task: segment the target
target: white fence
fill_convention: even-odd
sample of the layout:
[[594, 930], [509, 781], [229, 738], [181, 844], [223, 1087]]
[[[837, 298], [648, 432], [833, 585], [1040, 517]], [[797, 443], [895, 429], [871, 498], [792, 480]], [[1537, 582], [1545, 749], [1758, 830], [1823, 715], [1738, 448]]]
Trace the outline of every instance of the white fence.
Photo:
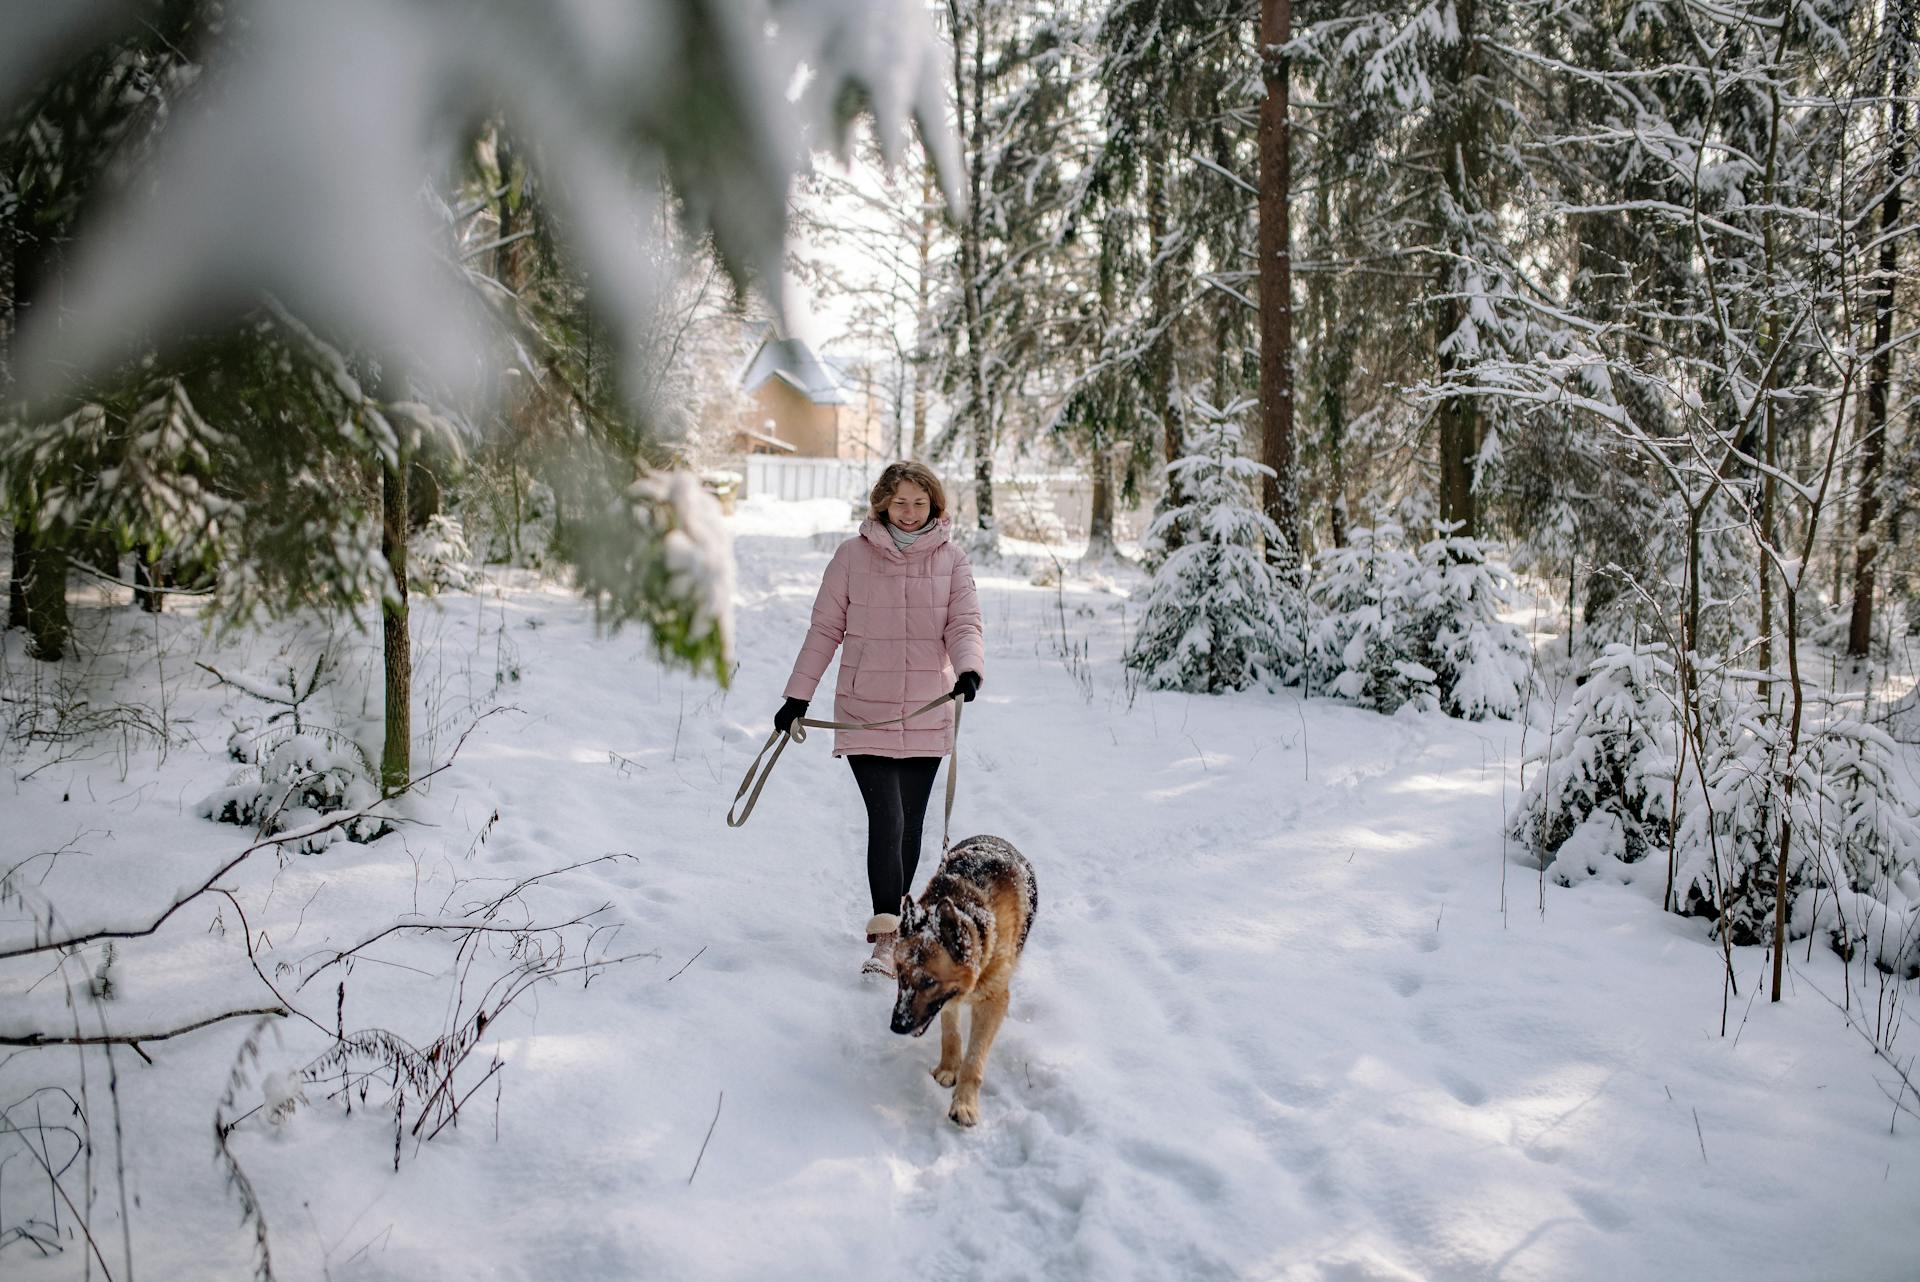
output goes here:
[[[1051, 543], [1085, 537], [1090, 517], [1091, 485], [1085, 476], [1071, 471], [1015, 471], [1005, 462], [994, 481], [996, 513], [1001, 531], [1012, 538]], [[753, 455], [746, 458], [745, 496], [764, 495], [786, 501], [831, 498], [857, 503], [865, 499], [886, 461]], [[973, 523], [973, 482], [969, 465], [956, 464], [948, 469], [947, 486], [949, 502], [957, 526]], [[1122, 539], [1139, 538], [1150, 520], [1150, 510], [1144, 505], [1115, 512], [1116, 535]]]
[[787, 501], [837, 497], [852, 502], [866, 497], [884, 464], [884, 460], [853, 460], [830, 458], [797, 458], [763, 455], [748, 456], [745, 490], [747, 496], [767, 496]]

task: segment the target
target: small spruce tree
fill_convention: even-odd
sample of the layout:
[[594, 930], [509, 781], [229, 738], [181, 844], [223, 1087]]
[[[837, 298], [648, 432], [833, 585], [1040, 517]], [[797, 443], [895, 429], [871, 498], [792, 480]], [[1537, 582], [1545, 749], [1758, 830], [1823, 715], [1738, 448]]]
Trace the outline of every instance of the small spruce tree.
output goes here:
[[1263, 555], [1262, 544], [1275, 545], [1281, 537], [1278, 528], [1258, 508], [1253, 488], [1269, 469], [1241, 455], [1242, 419], [1255, 402], [1242, 397], [1221, 410], [1196, 399], [1189, 454], [1168, 467], [1181, 500], [1154, 521], [1149, 540], [1170, 543], [1176, 530], [1180, 539], [1159, 567], [1149, 590], [1143, 620], [1127, 654], [1126, 663], [1143, 673], [1149, 688], [1212, 693], [1290, 679], [1300, 664], [1301, 601], [1271, 570]]

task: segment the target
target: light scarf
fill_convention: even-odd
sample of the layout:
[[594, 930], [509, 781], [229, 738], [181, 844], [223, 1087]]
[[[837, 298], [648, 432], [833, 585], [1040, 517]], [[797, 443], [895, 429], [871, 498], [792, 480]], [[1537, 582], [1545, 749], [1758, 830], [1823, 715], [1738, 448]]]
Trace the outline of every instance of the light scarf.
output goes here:
[[930, 521], [919, 529], [911, 532], [903, 531], [894, 526], [889, 522], [885, 522], [885, 526], [899, 550], [903, 553], [907, 552], [915, 541], [933, 527]]

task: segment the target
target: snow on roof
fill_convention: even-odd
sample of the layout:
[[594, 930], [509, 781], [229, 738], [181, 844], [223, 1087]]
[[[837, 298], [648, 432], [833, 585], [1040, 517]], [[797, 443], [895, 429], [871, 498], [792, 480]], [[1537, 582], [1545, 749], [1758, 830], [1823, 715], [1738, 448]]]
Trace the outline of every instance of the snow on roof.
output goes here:
[[804, 341], [797, 339], [769, 339], [764, 341], [741, 377], [742, 390], [751, 394], [771, 378], [779, 378], [794, 387], [815, 404], [840, 405], [849, 403], [850, 399], [841, 380], [827, 364], [821, 361]]

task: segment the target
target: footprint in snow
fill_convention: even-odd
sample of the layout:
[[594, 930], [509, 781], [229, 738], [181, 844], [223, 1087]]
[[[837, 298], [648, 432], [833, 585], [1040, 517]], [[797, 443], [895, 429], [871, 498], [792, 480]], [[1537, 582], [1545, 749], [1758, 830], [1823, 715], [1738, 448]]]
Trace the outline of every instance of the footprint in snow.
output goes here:
[[1489, 1093], [1482, 1086], [1468, 1078], [1450, 1071], [1442, 1070], [1436, 1077], [1447, 1093], [1461, 1103], [1471, 1107], [1483, 1106], [1489, 1099]]
[[1597, 1190], [1576, 1188], [1569, 1191], [1569, 1197], [1585, 1216], [1596, 1228], [1610, 1232], [1622, 1231], [1632, 1224], [1631, 1216], [1607, 1196]]
[[1200, 1158], [1167, 1145], [1144, 1139], [1127, 1139], [1117, 1147], [1121, 1157], [1145, 1173], [1157, 1175], [1179, 1186], [1196, 1199], [1209, 1202], [1219, 1199], [1227, 1190], [1227, 1181], [1217, 1169]]

